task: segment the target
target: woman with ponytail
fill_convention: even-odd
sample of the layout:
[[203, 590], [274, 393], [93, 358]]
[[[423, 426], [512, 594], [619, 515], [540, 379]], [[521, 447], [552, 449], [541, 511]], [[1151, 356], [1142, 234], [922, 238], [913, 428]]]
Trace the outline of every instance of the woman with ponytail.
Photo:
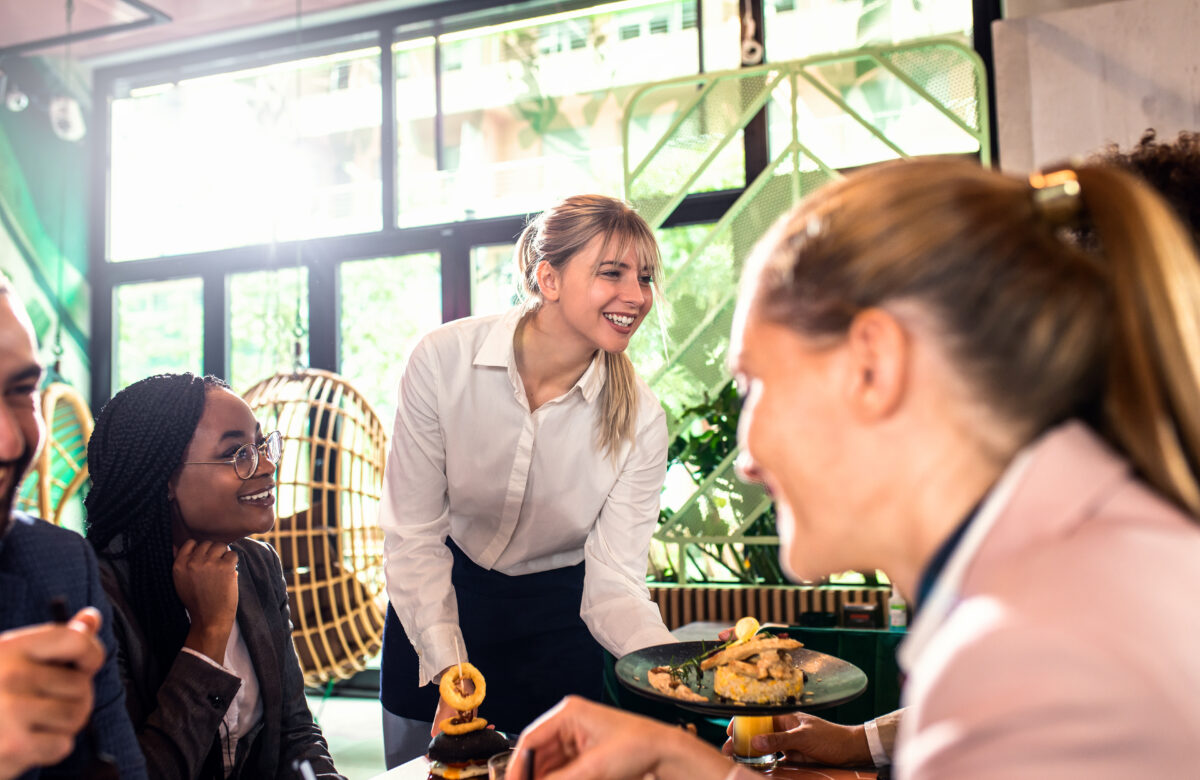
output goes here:
[[[892, 162], [859, 172], [818, 192], [778, 222], [748, 263], [734, 323], [730, 364], [745, 398], [739, 433], [743, 477], [765, 484], [775, 496], [782, 562], [796, 578], [810, 579], [832, 571], [883, 569], [915, 606], [915, 618], [899, 652], [907, 708], [897, 737], [896, 778], [1105, 778], [1193, 776], [1199, 716], [1200, 577], [1200, 267], [1190, 237], [1161, 198], [1130, 174], [1098, 166], [1056, 170], [1018, 180], [959, 160]], [[683, 733], [574, 699], [523, 735], [509, 775], [524, 777], [523, 748], [535, 748], [537, 777], [568, 764], [561, 777], [641, 777], [649, 771], [662, 780], [732, 780], [737, 770]], [[1082, 252], [1065, 233], [1082, 221], [1097, 235], [1097, 252]], [[755, 738], [761, 749], [785, 748], [787, 734]]]
[[274, 522], [274, 476], [281, 449], [277, 432], [264, 437], [249, 407], [218, 378], [166, 373], [138, 381], [116, 394], [99, 413], [87, 450], [92, 486], [85, 500], [87, 538], [98, 554], [102, 585], [112, 603], [128, 709], [151, 777], [158, 779], [295, 778], [294, 762], [307, 760], [318, 777], [338, 778], [322, 735], [307, 707], [298, 660], [291, 642], [288, 601], [279, 558], [270, 546], [245, 537], [270, 530]]
[[656, 523], [666, 464], [667, 437], [664, 412], [623, 352], [651, 308], [661, 263], [653, 232], [627, 204], [604, 196], [569, 197], [531, 221], [520, 236], [515, 254], [527, 301], [502, 315], [458, 320], [429, 333], [413, 351], [402, 378], [381, 509], [390, 608], [385, 632], [381, 687], [389, 767], [425, 752], [430, 737], [453, 712], [439, 701], [436, 683], [445, 669], [468, 659], [489, 678], [483, 716], [503, 730], [518, 731], [569, 692], [600, 698], [604, 648], [616, 655], [672, 640], [644, 584], [649, 541]]

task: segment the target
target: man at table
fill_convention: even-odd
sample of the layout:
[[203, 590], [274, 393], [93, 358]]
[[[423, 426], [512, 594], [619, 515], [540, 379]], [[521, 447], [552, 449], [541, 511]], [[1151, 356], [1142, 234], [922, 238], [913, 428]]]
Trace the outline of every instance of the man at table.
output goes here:
[[[124, 779], [145, 778], [144, 764], [125, 709], [124, 694], [118, 673], [115, 643], [109, 623], [110, 607], [99, 584], [96, 563], [89, 546], [79, 535], [13, 510], [19, 485], [42, 442], [44, 430], [39, 408], [39, 385], [43, 372], [36, 356], [36, 342], [28, 316], [8, 283], [0, 276], [0, 444], [0, 778], [37, 779], [44, 769], [55, 777], [80, 777], [99, 751], [112, 755]], [[70, 619], [64, 624], [50, 623], [52, 600], [61, 597]], [[90, 735], [80, 731], [88, 724]]]

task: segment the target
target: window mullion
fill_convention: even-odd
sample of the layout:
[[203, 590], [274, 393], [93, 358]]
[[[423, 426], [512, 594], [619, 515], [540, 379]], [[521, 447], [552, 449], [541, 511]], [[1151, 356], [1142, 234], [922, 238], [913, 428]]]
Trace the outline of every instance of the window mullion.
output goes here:
[[228, 327], [229, 315], [227, 300], [227, 278], [225, 274], [210, 271], [203, 274], [203, 322], [202, 339], [203, 349], [202, 369], [203, 373], [225, 378], [229, 373], [229, 331]]
[[394, 33], [390, 26], [380, 30], [380, 63], [382, 104], [381, 119], [382, 123], [380, 135], [381, 151], [380, 161], [381, 169], [383, 228], [385, 232], [395, 227], [397, 222], [397, 144], [396, 127], [394, 55], [393, 51]]

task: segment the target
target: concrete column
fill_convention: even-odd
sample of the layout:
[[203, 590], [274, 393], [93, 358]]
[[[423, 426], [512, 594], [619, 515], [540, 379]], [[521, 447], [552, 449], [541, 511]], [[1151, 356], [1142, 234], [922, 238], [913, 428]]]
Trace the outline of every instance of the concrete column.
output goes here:
[[[1194, 44], [1200, 25], [1200, 0], [1125, 0], [1001, 20], [993, 26], [1000, 162], [1004, 169], [1021, 173], [1074, 156], [1089, 154], [1112, 142], [1124, 148], [1135, 143], [1147, 128], [1155, 128], [1161, 138], [1170, 139], [1181, 130], [1200, 130], [1200, 48]], [[1033, 0], [1010, 1], [1009, 6], [1031, 5]], [[1073, 4], [1068, 0], [1054, 4]]]

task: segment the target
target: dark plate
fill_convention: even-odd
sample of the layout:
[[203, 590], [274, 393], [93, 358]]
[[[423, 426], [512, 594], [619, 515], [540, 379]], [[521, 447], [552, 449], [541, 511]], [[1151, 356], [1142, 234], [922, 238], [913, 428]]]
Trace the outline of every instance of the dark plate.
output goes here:
[[648, 698], [677, 705], [684, 709], [711, 715], [764, 715], [816, 710], [835, 706], [854, 699], [864, 691], [868, 682], [865, 674], [856, 666], [833, 656], [803, 648], [790, 651], [794, 661], [806, 674], [805, 693], [797, 702], [774, 705], [743, 705], [719, 699], [713, 691], [713, 670], [704, 671], [698, 688], [689, 681], [689, 687], [711, 700], [707, 702], [686, 701], [658, 692], [648, 681], [648, 671], [656, 666], [677, 665], [714, 647], [719, 643], [694, 641], [654, 646], [630, 653], [616, 661], [615, 671], [617, 678], [625, 687]]

